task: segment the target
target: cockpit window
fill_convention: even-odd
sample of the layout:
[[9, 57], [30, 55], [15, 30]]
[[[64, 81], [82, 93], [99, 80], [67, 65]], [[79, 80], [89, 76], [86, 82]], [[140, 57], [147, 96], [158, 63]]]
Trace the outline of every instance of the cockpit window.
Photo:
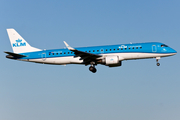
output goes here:
[[162, 43], [161, 47], [169, 47], [167, 45], [163, 44]]

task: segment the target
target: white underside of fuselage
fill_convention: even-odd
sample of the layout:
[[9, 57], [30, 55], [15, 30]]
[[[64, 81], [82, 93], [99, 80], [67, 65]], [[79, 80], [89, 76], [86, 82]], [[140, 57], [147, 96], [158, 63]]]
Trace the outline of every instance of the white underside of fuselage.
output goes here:
[[[19, 59], [17, 60], [32, 62], [46, 64], [64, 65], [69, 64], [83, 64], [83, 60], [80, 60], [80, 57], [69, 56], [67, 57], [56, 57], [48, 58], [32, 59]], [[106, 57], [107, 56], [118, 56], [120, 59], [120, 61], [126, 60], [141, 59], [152, 58], [161, 57], [165, 57], [175, 55], [176, 53], [165, 54], [149, 53], [112, 53], [114, 54], [110, 53], [112, 54], [100, 54], [104, 57], [102, 57], [98, 59], [102, 59]]]

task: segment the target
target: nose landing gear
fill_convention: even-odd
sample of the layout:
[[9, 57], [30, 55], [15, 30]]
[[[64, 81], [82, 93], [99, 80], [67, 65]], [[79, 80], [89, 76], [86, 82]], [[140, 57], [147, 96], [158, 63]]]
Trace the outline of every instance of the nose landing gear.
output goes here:
[[155, 65], [160, 66], [160, 63], [158, 62], [160, 58], [161, 57], [156, 57], [156, 60], [157, 64]]
[[160, 63], [157, 63], [157, 66], [160, 66]]

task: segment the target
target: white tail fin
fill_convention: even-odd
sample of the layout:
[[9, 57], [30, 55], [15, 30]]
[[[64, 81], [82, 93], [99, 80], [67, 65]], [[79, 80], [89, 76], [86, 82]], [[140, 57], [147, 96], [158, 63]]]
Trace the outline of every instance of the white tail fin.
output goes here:
[[11, 44], [12, 48], [14, 53], [24, 53], [28, 52], [41, 51], [41, 50], [30, 46], [14, 29], [7, 29], [7, 31]]

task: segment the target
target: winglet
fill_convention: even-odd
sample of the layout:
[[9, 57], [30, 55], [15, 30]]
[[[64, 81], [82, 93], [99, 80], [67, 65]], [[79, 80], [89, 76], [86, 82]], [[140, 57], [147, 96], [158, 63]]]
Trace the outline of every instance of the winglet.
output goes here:
[[75, 50], [75, 49], [71, 47], [64, 41], [63, 41], [66, 46], [69, 50]]

